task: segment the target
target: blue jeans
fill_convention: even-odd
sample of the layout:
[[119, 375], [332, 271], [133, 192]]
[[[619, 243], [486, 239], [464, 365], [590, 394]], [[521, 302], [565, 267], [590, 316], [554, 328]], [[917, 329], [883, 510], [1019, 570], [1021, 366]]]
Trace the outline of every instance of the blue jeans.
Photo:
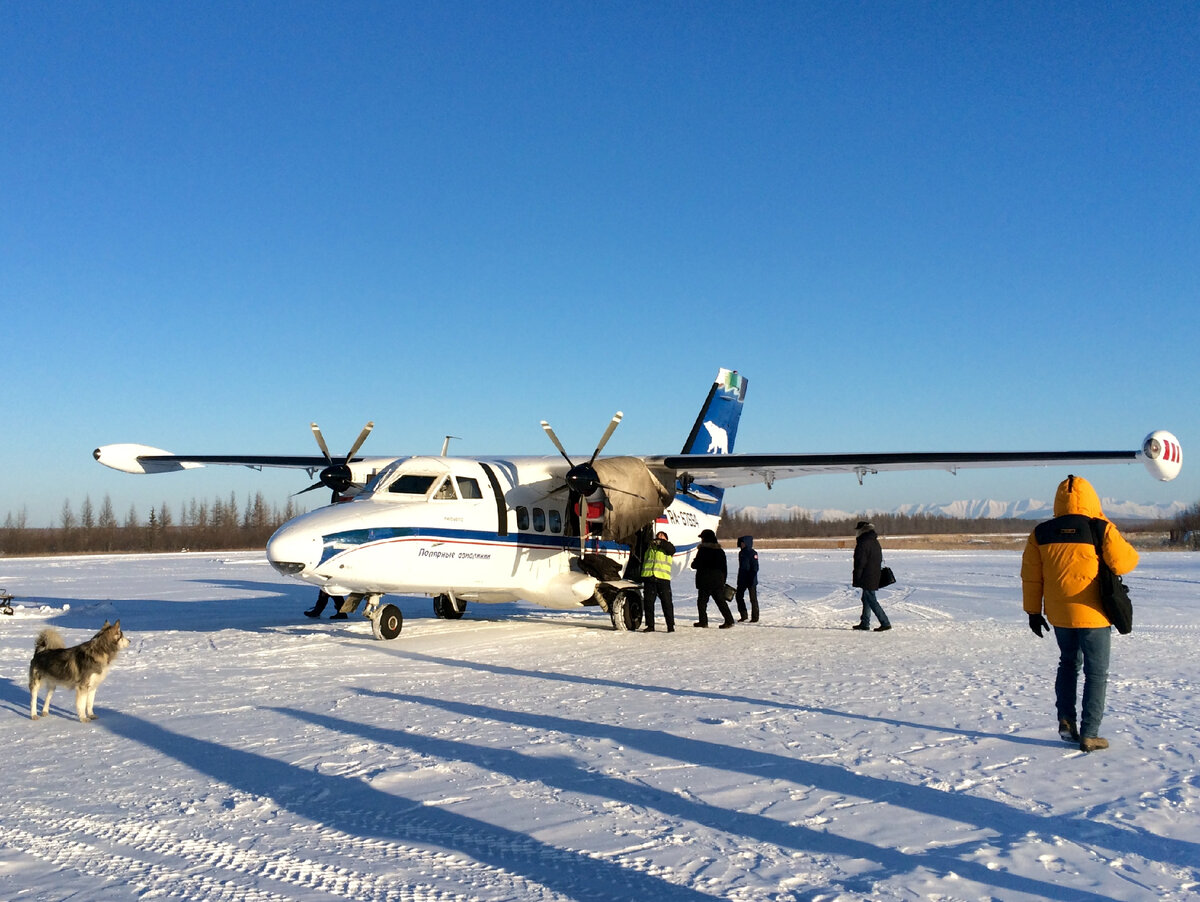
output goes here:
[[1111, 628], [1065, 628], [1055, 627], [1054, 632], [1060, 651], [1055, 687], [1057, 713], [1060, 718], [1076, 723], [1076, 703], [1078, 676], [1082, 667], [1084, 675], [1082, 702], [1083, 715], [1079, 727], [1080, 738], [1097, 738], [1105, 706], [1108, 668], [1110, 662]]
[[878, 619], [881, 626], [890, 626], [890, 621], [876, 598], [876, 590], [862, 588], [862, 600], [863, 604], [860, 625], [865, 628], [869, 626], [871, 611]]

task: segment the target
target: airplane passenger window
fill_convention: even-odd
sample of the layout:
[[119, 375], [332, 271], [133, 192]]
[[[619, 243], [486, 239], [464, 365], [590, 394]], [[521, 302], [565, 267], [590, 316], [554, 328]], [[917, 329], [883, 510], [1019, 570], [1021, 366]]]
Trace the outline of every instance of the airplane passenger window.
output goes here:
[[543, 509], [535, 507], [533, 510], [533, 526], [535, 531], [540, 532], [544, 532], [546, 528], [546, 522], [545, 513]]
[[438, 488], [432, 497], [436, 500], [457, 500], [452, 480], [447, 478]]
[[461, 477], [457, 477], [457, 483], [460, 496], [464, 499], [471, 500], [482, 499], [482, 495], [478, 481], [473, 478]]
[[562, 516], [560, 511], [556, 509], [552, 509], [548, 511], [549, 527], [550, 531], [554, 533], [562, 533]]
[[530, 526], [530, 520], [528, 508], [521, 506], [516, 507], [517, 523], [517, 529], [523, 531], [527, 531]]
[[411, 474], [404, 474], [389, 486], [388, 493], [415, 495], [425, 495], [436, 477], [431, 475]]

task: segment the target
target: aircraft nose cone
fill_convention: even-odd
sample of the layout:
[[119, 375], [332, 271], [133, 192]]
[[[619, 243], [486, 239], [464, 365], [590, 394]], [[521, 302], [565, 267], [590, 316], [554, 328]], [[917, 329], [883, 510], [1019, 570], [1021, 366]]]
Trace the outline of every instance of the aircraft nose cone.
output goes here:
[[320, 539], [307, 530], [295, 528], [285, 524], [267, 541], [266, 556], [273, 567], [283, 575], [296, 576], [318, 565], [321, 546]]

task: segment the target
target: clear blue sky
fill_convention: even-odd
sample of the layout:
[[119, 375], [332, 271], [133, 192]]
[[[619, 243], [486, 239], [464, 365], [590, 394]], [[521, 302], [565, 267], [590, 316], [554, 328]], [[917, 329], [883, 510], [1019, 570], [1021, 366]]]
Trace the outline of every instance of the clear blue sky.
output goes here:
[[[1197, 411], [1200, 382], [1200, 9], [1193, 3], [634, 3], [518, 2], [360, 3], [7, 3], [0, 5], [0, 297], [4, 334], [0, 516], [25, 508], [32, 526], [55, 522], [64, 502], [111, 497], [117, 512], [263, 489], [274, 503], [308, 483], [304, 474], [213, 469], [153, 477], [120, 475], [92, 462], [95, 445], [132, 440], [186, 453], [309, 453], [313, 419], [343, 452], [368, 418], [378, 423], [367, 453], [436, 453], [449, 432], [459, 453], [554, 453], [537, 423], [547, 417], [571, 450], [588, 452], [616, 408], [627, 414], [609, 453], [677, 452], [717, 367], [737, 368], [751, 380], [738, 451], [1129, 449], [1154, 427], [1174, 430], [1186, 449], [1183, 477], [1158, 485], [1138, 466], [1088, 471], [1103, 496], [1154, 502], [1200, 500]], [[849, 509], [951, 499], [1047, 497], [1065, 472], [1037, 469], [970, 473], [807, 478], [730, 494], [733, 505], [773, 501]]]

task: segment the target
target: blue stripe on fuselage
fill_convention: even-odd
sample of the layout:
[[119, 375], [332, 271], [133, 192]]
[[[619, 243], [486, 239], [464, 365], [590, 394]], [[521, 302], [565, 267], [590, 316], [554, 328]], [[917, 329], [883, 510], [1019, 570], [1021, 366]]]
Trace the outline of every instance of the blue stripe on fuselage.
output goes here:
[[[340, 554], [368, 546], [398, 541], [412, 540], [428, 542], [467, 543], [559, 550], [578, 550], [580, 537], [559, 534], [513, 533], [502, 536], [494, 531], [416, 527], [377, 527], [366, 529], [349, 530], [322, 536], [322, 553], [318, 567]], [[589, 536], [587, 547], [588, 552], [628, 552], [628, 547]]]

